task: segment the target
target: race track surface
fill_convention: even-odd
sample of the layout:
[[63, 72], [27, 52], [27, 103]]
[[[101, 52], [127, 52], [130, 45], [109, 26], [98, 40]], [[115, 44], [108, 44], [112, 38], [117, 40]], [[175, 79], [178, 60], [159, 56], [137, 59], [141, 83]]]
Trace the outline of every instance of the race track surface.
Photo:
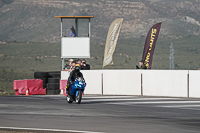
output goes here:
[[25, 132], [29, 131], [36, 132], [67, 132], [69, 133], [78, 132], [82, 133], [87, 132], [95, 132], [118, 133], [189, 133], [200, 133], [200, 99], [174, 98], [141, 97], [135, 96], [97, 96], [87, 95], [83, 96], [82, 104], [71, 103], [73, 104], [68, 104], [65, 97], [60, 95], [54, 96], [42, 95], [40, 96], [0, 96], [0, 132], [6, 132], [13, 131], [13, 133], [18, 132]]

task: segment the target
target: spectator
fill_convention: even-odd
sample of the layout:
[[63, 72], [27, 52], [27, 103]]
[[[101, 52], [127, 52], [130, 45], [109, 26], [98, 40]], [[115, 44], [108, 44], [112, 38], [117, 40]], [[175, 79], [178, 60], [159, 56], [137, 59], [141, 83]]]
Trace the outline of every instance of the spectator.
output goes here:
[[86, 64], [86, 60], [84, 59], [83, 58], [82, 63], [81, 70], [90, 70], [90, 65], [88, 64]]
[[[144, 61], [142, 60], [139, 62], [139, 66], [136, 65], [136, 69], [147, 69], [146, 65], [144, 64]], [[140, 66], [140, 67], [139, 67]]]
[[71, 65], [71, 68], [67, 71], [72, 72], [70, 71], [74, 70], [74, 66], [76, 65], [76, 61], [73, 61]]
[[72, 67], [69, 65], [67, 63], [63, 69], [63, 71], [67, 71]]
[[70, 29], [71, 29], [71, 30], [70, 36], [68, 37], [76, 37], [76, 35], [75, 30], [73, 26], [72, 25]]
[[82, 61], [79, 59], [78, 58], [77, 65], [78, 63], [81, 67], [82, 64]]
[[74, 60], [72, 59], [69, 60], [69, 64], [71, 67], [71, 65]]
[[67, 63], [63, 69], [63, 71], [69, 71], [67, 70], [71, 68], [71, 66], [73, 59], [71, 59], [70, 58], [69, 63], [68, 65]]

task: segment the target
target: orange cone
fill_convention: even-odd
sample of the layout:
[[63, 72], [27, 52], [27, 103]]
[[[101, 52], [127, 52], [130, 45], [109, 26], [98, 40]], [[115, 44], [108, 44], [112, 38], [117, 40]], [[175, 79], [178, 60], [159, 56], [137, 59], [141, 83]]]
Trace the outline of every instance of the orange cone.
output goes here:
[[29, 90], [27, 88], [26, 93], [25, 95], [29, 95]]

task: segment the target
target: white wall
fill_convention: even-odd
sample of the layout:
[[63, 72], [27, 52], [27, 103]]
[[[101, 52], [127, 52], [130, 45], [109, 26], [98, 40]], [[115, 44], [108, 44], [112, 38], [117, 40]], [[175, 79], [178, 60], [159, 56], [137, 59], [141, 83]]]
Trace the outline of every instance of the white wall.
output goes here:
[[[83, 74], [83, 76], [87, 84], [85, 89], [84, 94], [92, 94], [101, 95], [102, 93], [102, 70], [81, 70], [81, 71]], [[63, 71], [61, 71], [61, 77], [62, 81], [64, 79], [68, 79], [69, 75], [69, 72]]]
[[187, 97], [187, 77], [188, 71], [186, 70], [143, 70], [142, 72], [143, 82], [142, 80], [143, 86], [143, 95], [146, 96], [161, 96], [180, 97]]
[[80, 71], [83, 73], [83, 76], [87, 84], [85, 89], [84, 94], [94, 94], [101, 95], [102, 93], [102, 70], [84, 70]]
[[103, 73], [103, 94], [106, 95], [141, 95], [141, 70], [104, 70]]
[[69, 76], [69, 72], [65, 71], [61, 71], [61, 80], [67, 80]]
[[[189, 75], [189, 96], [192, 97], [199, 97], [200, 99], [200, 85], [199, 87], [200, 79], [200, 71], [198, 70], [189, 70], [191, 71], [185, 70], [84, 70], [80, 71], [82, 72], [87, 84], [85, 91], [85, 94], [94, 94], [101, 95], [102, 93], [102, 87], [103, 89], [103, 94], [106, 95], [139, 95], [143, 94], [145, 96], [156, 96], [177, 97], [188, 97], [188, 73]], [[68, 79], [69, 73], [62, 70], [61, 75], [61, 79]], [[144, 93], [141, 93], [141, 73], [142, 75], [142, 92]], [[103, 81], [102, 78], [102, 73], [103, 75]]]
[[200, 71], [190, 70], [189, 73], [189, 96], [192, 97], [200, 98]]

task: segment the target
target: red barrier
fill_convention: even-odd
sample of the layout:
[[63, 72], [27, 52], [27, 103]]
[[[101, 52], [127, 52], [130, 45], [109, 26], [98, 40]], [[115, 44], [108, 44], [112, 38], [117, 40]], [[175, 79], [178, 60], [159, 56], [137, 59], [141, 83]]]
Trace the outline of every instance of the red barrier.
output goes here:
[[60, 80], [60, 90], [63, 90], [63, 95], [66, 96], [67, 96], [66, 91], [67, 81], [69, 80]]
[[20, 95], [20, 94], [17, 89], [15, 92], [15, 95]]
[[13, 90], [15, 90], [15, 94], [18, 95], [19, 95], [22, 94], [20, 95], [24, 94], [24, 96], [26, 91], [25, 88], [25, 81], [23, 80], [14, 80], [13, 83]]
[[38, 95], [44, 94], [45, 96], [46, 92], [46, 87], [44, 90], [43, 87], [43, 80], [37, 79], [28, 79], [24, 80], [14, 80], [13, 85], [13, 90], [15, 90], [15, 94], [18, 95], [25, 95], [26, 93], [27, 88], [29, 92], [29, 95], [36, 95], [40, 94]]
[[29, 95], [46, 94], [46, 89], [47, 88], [43, 89], [43, 80], [39, 79], [27, 79], [29, 80], [25, 80], [25, 89], [28, 89], [29, 91]]

